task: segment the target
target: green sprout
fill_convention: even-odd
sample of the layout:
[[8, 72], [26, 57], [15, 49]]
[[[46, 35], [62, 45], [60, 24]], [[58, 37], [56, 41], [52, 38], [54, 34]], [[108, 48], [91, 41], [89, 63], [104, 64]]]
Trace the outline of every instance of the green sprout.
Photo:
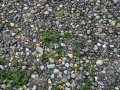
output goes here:
[[58, 10], [55, 14], [55, 17], [62, 17], [63, 16], [61, 12], [59, 11]]

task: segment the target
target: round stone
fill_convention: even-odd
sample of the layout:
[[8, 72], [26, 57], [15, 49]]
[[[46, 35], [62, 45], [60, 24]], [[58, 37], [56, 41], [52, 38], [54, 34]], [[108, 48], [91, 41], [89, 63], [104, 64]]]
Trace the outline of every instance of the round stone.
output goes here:
[[68, 81], [66, 84], [67, 87], [70, 87], [71, 85]]
[[111, 21], [111, 25], [115, 26], [116, 22], [115, 21]]
[[75, 78], [76, 75], [74, 73], [70, 75], [72, 76], [70, 77]]
[[59, 73], [59, 70], [58, 69], [54, 69], [54, 73]]
[[103, 64], [103, 60], [99, 60], [95, 63], [98, 65], [102, 65]]
[[65, 67], [69, 67], [69, 63], [65, 63]]
[[41, 64], [40, 69], [43, 70], [44, 68], [43, 64], [42, 66]]
[[36, 78], [36, 75], [34, 74], [31, 75], [32, 78]]

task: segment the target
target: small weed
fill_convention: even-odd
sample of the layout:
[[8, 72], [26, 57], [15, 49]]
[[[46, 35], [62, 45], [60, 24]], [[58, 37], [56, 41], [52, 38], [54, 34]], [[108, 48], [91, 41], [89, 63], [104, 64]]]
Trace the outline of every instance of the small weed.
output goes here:
[[94, 80], [95, 75], [95, 71], [94, 67], [90, 64], [86, 64], [86, 67], [85, 65], [84, 70], [88, 71], [90, 74], [90, 75], [85, 78], [85, 84], [81, 85], [79, 90], [90, 90], [90, 88], [92, 84], [92, 83]]
[[48, 60], [50, 58], [54, 56], [54, 54], [52, 53], [46, 53], [48, 54], [44, 54], [40, 56], [40, 60], [45, 61], [43, 60]]
[[1, 56], [0, 57], [0, 64], [3, 64], [5, 60], [5, 58]]
[[77, 57], [81, 58], [85, 56], [85, 54], [80, 52], [81, 48], [79, 47], [81, 46], [80, 43], [76, 43], [73, 47], [73, 52], [75, 52], [77, 56]]
[[59, 11], [58, 10], [55, 14], [55, 17], [62, 17], [63, 16], [61, 12]]
[[25, 71], [19, 71], [21, 72], [17, 71], [13, 71], [9, 72], [5, 71], [0, 71], [0, 78], [2, 81], [6, 80], [6, 83], [10, 83], [10, 81], [12, 86], [20, 87], [18, 86], [23, 86], [25, 83], [27, 79], [27, 76]]
[[55, 42], [59, 40], [61, 37], [59, 34], [57, 34], [50, 32], [47, 31], [43, 33], [42, 40], [43, 43], [51, 42]]

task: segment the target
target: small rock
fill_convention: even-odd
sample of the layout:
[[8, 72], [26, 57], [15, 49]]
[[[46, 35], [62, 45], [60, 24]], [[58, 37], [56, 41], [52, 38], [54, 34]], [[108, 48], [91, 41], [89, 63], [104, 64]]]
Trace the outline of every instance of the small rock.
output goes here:
[[103, 44], [103, 48], [106, 48], [108, 46], [104, 45]]
[[70, 87], [71, 85], [68, 81], [66, 84], [67, 87]]
[[59, 70], [58, 69], [54, 69], [53, 73], [54, 72], [55, 73], [59, 73]]
[[10, 23], [10, 26], [13, 27], [16, 25], [14, 23]]
[[54, 79], [55, 75], [53, 74], [52, 73], [51, 78]]
[[43, 64], [42, 66], [41, 64], [40, 69], [43, 70], [44, 68]]
[[50, 63], [54, 63], [54, 59], [50, 58], [49, 59]]
[[35, 84], [32, 89], [33, 90], [37, 90], [35, 89], [37, 88]]
[[68, 54], [68, 57], [73, 58], [73, 54]]
[[69, 67], [69, 63], [65, 63], [65, 67]]
[[25, 68], [26, 70], [26, 66], [22, 66], [23, 71]]
[[37, 46], [36, 49], [36, 51], [40, 53], [41, 54], [43, 54], [43, 48]]
[[72, 90], [70, 88], [66, 87], [65, 86], [65, 90]]
[[34, 74], [31, 75], [32, 78], [36, 78], [36, 75]]
[[74, 83], [73, 81], [71, 84], [71, 87], [75, 87], [76, 85], [75, 81]]
[[4, 70], [4, 69], [3, 65], [0, 65], [0, 69]]
[[116, 22], [115, 21], [111, 21], [111, 25], [115, 26], [116, 24]]
[[97, 46], [101, 46], [101, 44], [99, 43], [97, 43]]
[[45, 11], [44, 14], [47, 15], [49, 14], [49, 11]]
[[2, 83], [1, 88], [5, 89], [7, 87], [5, 86], [7, 85], [3, 84]]
[[99, 60], [95, 63], [98, 65], [102, 65], [103, 64], [103, 60]]
[[48, 79], [48, 84], [51, 84], [52, 83], [50, 79]]
[[76, 75], [74, 73], [70, 75], [72, 76], [70, 77], [75, 78]]
[[55, 66], [55, 64], [50, 64], [46, 66], [49, 68], [54, 68]]

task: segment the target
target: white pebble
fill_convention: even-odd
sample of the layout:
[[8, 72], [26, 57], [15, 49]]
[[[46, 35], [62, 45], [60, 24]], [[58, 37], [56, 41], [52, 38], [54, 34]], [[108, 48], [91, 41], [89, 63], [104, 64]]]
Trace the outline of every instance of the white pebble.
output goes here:
[[41, 54], [43, 54], [43, 48], [37, 46], [36, 49], [36, 51], [40, 53]]
[[65, 63], [65, 67], [69, 67], [69, 63]]
[[53, 73], [51, 76], [52, 79], [55, 77]]
[[33, 90], [37, 90], [35, 89], [37, 88], [35, 84], [32, 89]]
[[60, 71], [58, 69], [54, 69], [54, 73], [58, 73]]
[[103, 64], [103, 60], [99, 60], [95, 63], [98, 65], [102, 65]]
[[40, 69], [43, 70], [44, 68], [43, 64], [42, 66], [41, 64]]
[[34, 74], [31, 75], [32, 78], [36, 78], [36, 75]]
[[48, 15], [50, 13], [47, 11], [45, 11], [44, 14]]
[[0, 65], [0, 69], [4, 70], [4, 69], [3, 65]]
[[104, 45], [103, 44], [103, 48], [106, 48], [108, 46]]
[[101, 46], [101, 44], [99, 43], [97, 43], [97, 46]]
[[68, 54], [68, 57], [73, 58], [73, 54]]
[[50, 64], [46, 66], [49, 68], [54, 68], [55, 66], [55, 64]]

